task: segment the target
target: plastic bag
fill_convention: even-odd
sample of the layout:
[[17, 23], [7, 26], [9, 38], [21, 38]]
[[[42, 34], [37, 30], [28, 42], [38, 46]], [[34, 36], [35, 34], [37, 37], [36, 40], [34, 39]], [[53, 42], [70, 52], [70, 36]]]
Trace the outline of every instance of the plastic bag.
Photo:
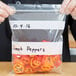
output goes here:
[[46, 4], [36, 5], [29, 5], [22, 4], [18, 5], [10, 5], [13, 6], [16, 8], [17, 13], [12, 16], [9, 17], [10, 24], [12, 31], [12, 58], [13, 68], [14, 72], [18, 74], [29, 73], [39, 73], [43, 72], [45, 73], [54, 71], [55, 72], [57, 68], [59, 68], [60, 67], [62, 63], [62, 58], [61, 60], [62, 54], [62, 49], [63, 39], [62, 35], [65, 24], [65, 16], [59, 13], [60, 5], [50, 5]]

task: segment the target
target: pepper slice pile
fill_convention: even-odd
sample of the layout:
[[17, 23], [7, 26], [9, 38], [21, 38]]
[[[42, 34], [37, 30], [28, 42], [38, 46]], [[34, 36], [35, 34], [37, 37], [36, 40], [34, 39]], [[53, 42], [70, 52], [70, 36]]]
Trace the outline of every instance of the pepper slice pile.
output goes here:
[[13, 66], [14, 72], [18, 74], [27, 73], [31, 73], [44, 72], [49, 72], [54, 68], [56, 67], [57, 69], [58, 65], [59, 67], [61, 63], [60, 56], [61, 55], [19, 55], [19, 56], [15, 54], [14, 56], [13, 54]]

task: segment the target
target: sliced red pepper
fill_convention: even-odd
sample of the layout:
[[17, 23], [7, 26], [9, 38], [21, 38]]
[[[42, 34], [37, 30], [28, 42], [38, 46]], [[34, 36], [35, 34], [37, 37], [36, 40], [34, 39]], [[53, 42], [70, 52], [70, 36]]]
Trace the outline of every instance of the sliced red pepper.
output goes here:
[[53, 61], [55, 62], [59, 60], [61, 60], [60, 57], [60, 55], [57, 55], [53, 57]]
[[[54, 65], [52, 58], [49, 55], [47, 55], [43, 57], [43, 63], [42, 63], [42, 66], [41, 68], [43, 71], [49, 71], [49, 70], [53, 69]], [[44, 70], [43, 69], [44, 69]]]
[[42, 72], [51, 71], [53, 68], [51, 66], [47, 66], [43, 65], [41, 67]]
[[37, 68], [41, 65], [41, 61], [36, 58], [32, 58], [31, 61], [31, 63], [30, 64], [32, 68]]
[[30, 64], [30, 57], [28, 56], [22, 56], [21, 61], [25, 64]]
[[53, 57], [53, 61], [56, 68], [61, 65], [62, 61], [61, 60], [60, 55], [57, 55]]
[[29, 66], [25, 66], [25, 73], [34, 73], [33, 69]]
[[22, 61], [18, 61], [20, 60], [16, 61], [13, 65], [14, 72], [18, 74], [24, 73], [24, 63], [23, 65]]
[[61, 59], [60, 61], [59, 59], [58, 62], [57, 60], [55, 64], [54, 64], [56, 68], [60, 66], [62, 63]]

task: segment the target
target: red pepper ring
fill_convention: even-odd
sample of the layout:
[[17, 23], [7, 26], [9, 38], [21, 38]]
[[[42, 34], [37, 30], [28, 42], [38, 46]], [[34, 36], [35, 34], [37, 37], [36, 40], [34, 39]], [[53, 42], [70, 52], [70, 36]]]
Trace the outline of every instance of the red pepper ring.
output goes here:
[[46, 61], [41, 67], [41, 69], [43, 72], [46, 71], [50, 71], [54, 68], [53, 63], [54, 62], [50, 62]]
[[[53, 63], [51, 62], [45, 61], [47, 62], [43, 63], [43, 66], [48, 67], [49, 66], [53, 68]], [[51, 65], [51, 63], [52, 63], [52, 64]]]
[[29, 66], [26, 66], [24, 72], [27, 73], [34, 73], [33, 69]]
[[52, 70], [52, 67], [50, 66], [46, 66], [42, 65], [41, 68], [42, 72], [44, 72], [48, 71], [48, 72]]
[[61, 65], [62, 62], [60, 58], [60, 55], [58, 55], [54, 57], [53, 58], [54, 65], [56, 68]]
[[21, 61], [25, 64], [30, 64], [30, 57], [26, 56], [23, 56], [21, 59]]
[[60, 60], [60, 55], [57, 55], [53, 57], [53, 61], [54, 63], [59, 60]]
[[[44, 56], [43, 58], [41, 70], [42, 68], [43, 71], [47, 70], [47, 71], [54, 68], [54, 64], [51, 56]], [[46, 70], [43, 70], [44, 69]]]
[[37, 68], [41, 65], [41, 61], [38, 60], [34, 58], [32, 58], [30, 64], [32, 68]]
[[22, 62], [17, 62], [19, 63], [15, 62], [17, 63], [13, 64], [13, 68], [15, 73], [20, 74], [24, 73], [24, 66]]

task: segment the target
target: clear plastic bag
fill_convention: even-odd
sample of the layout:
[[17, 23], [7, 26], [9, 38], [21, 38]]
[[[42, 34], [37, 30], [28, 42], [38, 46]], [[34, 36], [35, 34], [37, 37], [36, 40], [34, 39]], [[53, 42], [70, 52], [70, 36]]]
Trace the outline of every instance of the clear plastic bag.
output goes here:
[[21, 4], [19, 5], [11, 5], [9, 6], [14, 6], [16, 9], [16, 14], [13, 15], [9, 17], [10, 24], [12, 31], [12, 56], [13, 68], [14, 72], [18, 74], [29, 73], [34, 73], [49, 72], [56, 71], [56, 69], [60, 67], [62, 63], [62, 58], [61, 60], [62, 54], [62, 49], [63, 39], [62, 35], [65, 24], [65, 16], [59, 13], [60, 5], [50, 5], [46, 4], [36, 5], [29, 5]]

